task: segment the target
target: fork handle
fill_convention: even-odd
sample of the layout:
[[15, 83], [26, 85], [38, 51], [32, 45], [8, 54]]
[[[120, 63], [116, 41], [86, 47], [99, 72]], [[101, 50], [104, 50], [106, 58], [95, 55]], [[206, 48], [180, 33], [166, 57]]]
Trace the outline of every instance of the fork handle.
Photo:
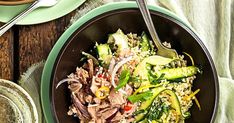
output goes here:
[[157, 48], [161, 48], [163, 47], [158, 36], [154, 27], [154, 25], [149, 11], [147, 7], [147, 4], [145, 0], [136, 0], [137, 3], [139, 7], [140, 11], [142, 14], [143, 18], [145, 21], [146, 25], [153, 40]]
[[27, 15], [34, 10], [40, 6], [38, 6], [36, 5], [40, 2], [36, 0], [35, 2], [34, 2], [26, 9], [19, 14], [17, 15], [8, 22], [1, 27], [0, 30], [0, 36], [1, 36], [15, 24], [20, 20], [26, 16]]

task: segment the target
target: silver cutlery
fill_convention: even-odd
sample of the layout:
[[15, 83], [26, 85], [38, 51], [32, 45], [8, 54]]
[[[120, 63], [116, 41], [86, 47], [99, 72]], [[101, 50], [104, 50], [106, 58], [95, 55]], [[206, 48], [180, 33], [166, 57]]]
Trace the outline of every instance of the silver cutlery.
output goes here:
[[155, 44], [157, 48], [157, 54], [165, 57], [172, 58], [178, 58], [178, 55], [175, 49], [171, 49], [166, 47], [163, 45], [162, 44], [160, 40], [154, 27], [150, 13], [147, 7], [147, 5], [145, 1], [146, 0], [136, 0], [137, 3], [144, 20], [150, 34], [152, 39]]
[[8, 22], [1, 27], [0, 28], [0, 36], [1, 36], [14, 25], [19, 21], [22, 19], [34, 10], [40, 7], [51, 7], [55, 5], [57, 5], [55, 4], [59, 1], [57, 0], [36, 0], [36, 1], [32, 3], [29, 7], [13, 18]]

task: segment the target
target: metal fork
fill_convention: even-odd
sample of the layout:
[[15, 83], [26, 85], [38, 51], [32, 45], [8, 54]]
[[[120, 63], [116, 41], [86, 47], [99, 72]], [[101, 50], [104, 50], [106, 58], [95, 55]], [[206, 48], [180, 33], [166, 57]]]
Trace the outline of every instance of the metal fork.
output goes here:
[[136, 0], [137, 3], [142, 15], [147, 27], [150, 34], [158, 50], [157, 49], [157, 54], [165, 57], [172, 58], [178, 58], [178, 55], [175, 49], [170, 49], [161, 44], [161, 42], [154, 27], [154, 25], [152, 21], [152, 19], [150, 15], [149, 11], [147, 7], [147, 3], [146, 5], [145, 0]]
[[59, 0], [36, 0], [36, 1], [32, 3], [29, 7], [13, 18], [8, 22], [1, 27], [0, 30], [0, 36], [1, 36], [9, 29], [14, 25], [20, 20], [30, 13], [31, 12], [36, 9], [40, 7], [50, 7], [55, 5], [58, 1]]

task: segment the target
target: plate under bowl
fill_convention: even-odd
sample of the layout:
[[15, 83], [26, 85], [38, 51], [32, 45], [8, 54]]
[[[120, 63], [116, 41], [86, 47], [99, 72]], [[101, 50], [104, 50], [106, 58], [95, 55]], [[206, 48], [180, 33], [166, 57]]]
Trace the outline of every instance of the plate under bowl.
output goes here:
[[[147, 30], [142, 17], [135, 3], [133, 2], [123, 2], [119, 3], [108, 4], [93, 10], [81, 18], [70, 27], [59, 39], [49, 56], [44, 69], [42, 79], [42, 91], [41, 89], [44, 110], [48, 122], [75, 123], [79, 120], [67, 115], [68, 108], [70, 104], [70, 94], [66, 84], [62, 85], [57, 89], [55, 89], [58, 82], [63, 79], [72, 72], [74, 72], [77, 66], [81, 65], [80, 59], [82, 58], [81, 51], [89, 51], [94, 46], [95, 42], [101, 42], [103, 43], [107, 41], [108, 34], [115, 32], [117, 29], [121, 28], [126, 33], [132, 32], [139, 34]], [[201, 90], [197, 96], [202, 108], [201, 112], [194, 104], [191, 109], [192, 116], [185, 122], [192, 123], [202, 123], [213, 122], [216, 113], [219, 93], [218, 86], [218, 81], [216, 71], [212, 60], [208, 51], [200, 39], [193, 30], [189, 26], [176, 16], [163, 8], [150, 6], [153, 21], [160, 38], [163, 41], [171, 42], [173, 48], [177, 50], [179, 54], [186, 52], [190, 54], [194, 59], [196, 65], [201, 65], [203, 68], [203, 74], [197, 76], [197, 78], [194, 83], [193, 90], [200, 88]]]
[[26, 4], [31, 3], [36, 0], [0, 0], [0, 5], [10, 5], [10, 6], [15, 5]]

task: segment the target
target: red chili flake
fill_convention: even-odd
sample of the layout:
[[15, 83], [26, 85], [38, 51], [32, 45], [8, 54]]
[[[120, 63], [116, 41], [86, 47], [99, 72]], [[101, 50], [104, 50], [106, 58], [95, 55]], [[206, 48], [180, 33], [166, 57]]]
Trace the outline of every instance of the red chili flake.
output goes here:
[[103, 74], [98, 74], [98, 77], [101, 78], [103, 77]]
[[124, 107], [124, 111], [128, 111], [132, 109], [132, 106], [127, 105], [125, 106]]

